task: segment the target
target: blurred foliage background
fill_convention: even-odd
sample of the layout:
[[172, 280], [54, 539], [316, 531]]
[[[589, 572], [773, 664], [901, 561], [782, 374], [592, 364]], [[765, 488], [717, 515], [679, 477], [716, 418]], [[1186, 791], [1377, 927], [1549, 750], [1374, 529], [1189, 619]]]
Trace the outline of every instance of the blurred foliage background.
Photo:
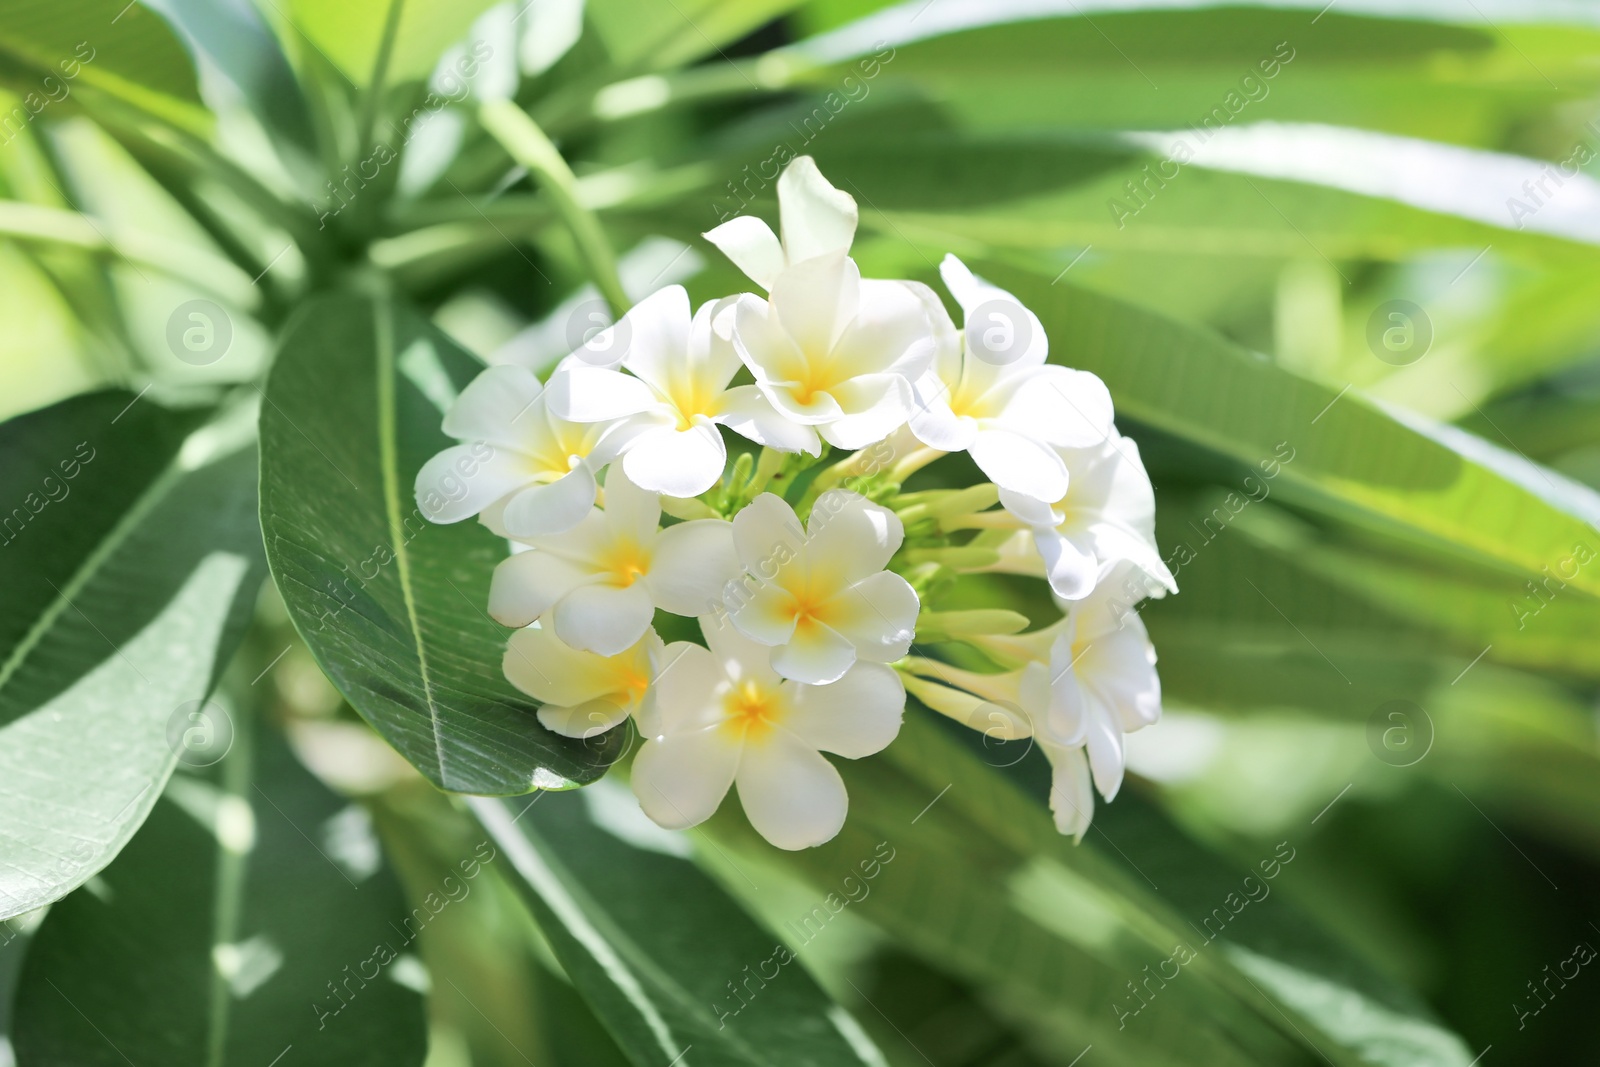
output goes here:
[[[1600, 9], [1561, 0], [1348, 0], [1238, 4], [1149, 0], [812, 0], [533, 0], [514, 4], [295, 0], [4, 1], [0, 14], [0, 415], [10, 420], [6, 510], [30, 491], [39, 412], [108, 387], [180, 410], [261, 401], [267, 365], [314, 298], [377, 276], [471, 357], [547, 367], [610, 315], [555, 196], [481, 121], [483, 101], [513, 99], [546, 131], [574, 172], [565, 191], [600, 221], [631, 298], [680, 280], [698, 302], [745, 284], [697, 235], [733, 213], [774, 215], [777, 166], [803, 153], [861, 204], [863, 273], [928, 279], [949, 250], [1039, 311], [1055, 358], [1102, 374], [1157, 483], [1158, 537], [1183, 591], [1143, 610], [1159, 655], [1167, 717], [1129, 741], [1134, 780], [1074, 852], [1007, 814], [1018, 796], [1042, 811], [1046, 770], [1039, 753], [982, 747], [926, 722], [884, 759], [848, 769], [853, 819], [838, 842], [800, 857], [774, 856], [729, 811], [684, 849], [649, 838], [629, 857], [584, 852], [582, 819], [629, 834], [612, 781], [541, 804], [544, 857], [605, 914], [601, 938], [690, 966], [732, 908], [784, 941], [891, 1065], [1152, 1063], [1573, 1064], [1600, 1057], [1588, 945], [1600, 943], [1600, 654]], [[324, 675], [273, 587], [241, 581], [252, 621], [216, 692], [240, 738], [253, 737], [259, 789], [229, 790], [229, 762], [177, 768], [160, 806], [113, 864], [56, 905], [10, 919], [0, 957], [1, 1012], [23, 1063], [121, 1062], [65, 1035], [85, 1019], [138, 1045], [147, 979], [205, 1000], [228, 938], [183, 916], [304, 929], [275, 943], [314, 956], [307, 996], [254, 1005], [229, 1039], [200, 1017], [170, 1023], [217, 1043], [160, 1062], [269, 1062], [278, 1011], [320, 1022], [321, 980], [358, 958], [334, 935], [363, 923], [304, 886], [359, 867], [396, 915], [424, 903], [480, 844], [496, 816], [441, 793], [378, 738]], [[497, 840], [497, 856], [418, 935], [410, 976], [339, 1043], [299, 1037], [284, 1062], [420, 1062], [425, 1018], [428, 1066], [657, 1062], [573, 963], [572, 922]], [[240, 916], [215, 918], [231, 878], [223, 796], [353, 829], [354, 861], [323, 843], [304, 876], [250, 889]], [[1216, 971], [1163, 984], [1143, 1019], [1136, 984], [1166, 954], [1152, 914], [1198, 925], [1266, 861], [1290, 854], [1266, 896], [1234, 911]], [[812, 945], [793, 925], [884, 839], [898, 851], [867, 899], [842, 911]], [[180, 307], [200, 298], [221, 309], [231, 338], [222, 357], [198, 361], [171, 340]], [[72, 1011], [41, 982], [103, 969], [124, 1012]], [[261, 832], [251, 872], [299, 869], [302, 840]], [[971, 591], [971, 606], [1010, 604], [1038, 592], [1001, 578]], [[8, 661], [0, 674], [7, 732], [32, 708]], [[776, 1043], [700, 1054], [718, 1062], [791, 1063]], [[675, 948], [649, 931], [703, 905], [707, 914]], [[944, 782], [986, 762], [995, 784], [962, 785], [918, 815]], [[8, 581], [36, 565], [4, 546]], [[651, 899], [654, 880], [701, 900]], [[703, 1004], [739, 972], [707, 976]], [[693, 872], [652, 864], [692, 852]], [[362, 840], [385, 855], [360, 868]]]

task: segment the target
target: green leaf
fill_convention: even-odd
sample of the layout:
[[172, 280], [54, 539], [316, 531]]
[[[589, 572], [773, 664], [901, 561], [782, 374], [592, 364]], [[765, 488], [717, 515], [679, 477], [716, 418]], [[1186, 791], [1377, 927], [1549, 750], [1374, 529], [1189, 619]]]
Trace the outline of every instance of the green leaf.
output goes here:
[[633, 798], [613, 783], [602, 783], [577, 793], [539, 795], [526, 802], [474, 799], [471, 807], [516, 872], [516, 882], [558, 959], [577, 989], [635, 1064], [813, 1065], [883, 1064], [882, 1057], [852, 1018], [827, 998], [804, 969], [687, 858], [687, 841], [647, 822]]
[[[1249, 144], [1230, 135], [1229, 157], [1221, 156], [1220, 138], [1205, 146], [1196, 134], [1179, 135], [1197, 153], [1186, 166], [1173, 161], [1190, 157], [1149, 150], [1168, 136], [1088, 137], [1063, 132], [963, 133], [926, 108], [888, 105], [840, 115], [813, 144], [802, 132], [817, 130], [827, 106], [812, 101], [778, 112], [740, 136], [755, 170], [770, 171], [774, 143], [786, 144], [793, 153], [814, 152], [820, 167], [860, 201], [866, 226], [917, 244], [930, 259], [951, 248], [965, 255], [989, 249], [1025, 249], [1059, 255], [1062, 248], [1092, 246], [1097, 258], [1121, 252], [1220, 257], [1312, 258], [1336, 264], [1353, 259], [1397, 260], [1440, 248], [1485, 249], [1524, 263], [1574, 268], [1600, 260], [1590, 228], [1550, 212], [1524, 231], [1501, 205], [1517, 184], [1487, 181], [1485, 158], [1464, 158], [1461, 149], [1419, 141], [1400, 142], [1373, 134], [1294, 127], [1252, 131]], [[1281, 161], [1309, 153], [1307, 140], [1333, 155], [1354, 156], [1357, 141], [1364, 157], [1360, 175], [1316, 174]], [[1538, 175], [1543, 162], [1499, 155], [1495, 161], [1521, 179]], [[729, 214], [742, 213], [745, 193], [719, 192], [715, 205]], [[1406, 190], [1404, 182], [1426, 173], [1426, 194]], [[1050, 272], [1056, 274], [1077, 256], [1075, 251]], [[1094, 270], [1092, 259], [1074, 277]]]
[[138, 3], [99, 0], [0, 0], [0, 77], [23, 95], [27, 111], [12, 117], [25, 121], [68, 97], [76, 82], [87, 85], [166, 117], [193, 124], [204, 117], [192, 57], [167, 22], [154, 11]]
[[276, 733], [252, 737], [242, 715], [232, 748], [223, 760], [220, 786], [181, 774], [126, 852], [97, 881], [51, 909], [30, 947], [20, 985], [15, 1043], [20, 1063], [82, 1067], [156, 1063], [185, 1067], [263, 1066], [279, 1055], [303, 1064], [422, 1064], [426, 1050], [425, 1013], [418, 987], [427, 980], [412, 943], [425, 922], [408, 914], [398, 881], [384, 862], [366, 812], [331, 793], [300, 766]]
[[385, 80], [390, 85], [427, 78], [446, 48], [464, 39], [474, 20], [493, 5], [494, 0], [354, 0], [333, 4], [317, 0], [289, 0], [287, 16], [293, 27], [290, 33], [301, 33], [354, 84], [365, 88], [371, 81], [392, 7], [399, 7], [399, 21]]
[[624, 68], [664, 69], [685, 64], [721, 50], [721, 46], [736, 40], [800, 4], [798, 0], [680, 0], [664, 4], [649, 0], [592, 0], [586, 6], [586, 16], [592, 22], [614, 64]]
[[621, 744], [615, 733], [588, 744], [556, 735], [538, 724], [533, 703], [506, 682], [500, 666], [508, 633], [486, 615], [489, 582], [507, 544], [473, 521], [438, 527], [425, 520], [412, 497], [416, 473], [428, 458], [451, 443], [440, 430], [441, 408], [483, 366], [414, 314], [380, 299], [349, 296], [324, 299], [305, 308], [286, 334], [267, 386], [262, 414], [262, 522], [269, 564], [295, 624], [324, 670], [346, 698], [396, 749], [442, 789], [483, 794], [509, 794], [581, 784], [600, 775]]
[[[1188, 129], [1233, 94], [1240, 122], [1319, 122], [1381, 130], [1462, 144], [1500, 146], [1506, 129], [1593, 91], [1595, 74], [1584, 61], [1600, 36], [1592, 18], [1569, 4], [1504, 5], [1490, 15], [1500, 24], [1485, 24], [1487, 5], [1340, 3], [1330, 10], [1312, 0], [1241, 6], [1227, 3], [997, 3], [925, 10], [914, 0], [777, 52], [803, 65], [828, 64], [807, 79], [835, 89], [844, 68], [861, 55], [891, 53], [873, 91], [915, 92], [931, 99], [966, 129]], [[1294, 50], [1288, 67], [1261, 66], [1281, 43]]]
[[[1571, 555], [1575, 543], [1594, 544], [1594, 521], [1600, 517], [1600, 496], [1465, 432], [1371, 404], [1354, 392], [1331, 389], [1296, 376], [1218, 336], [1028, 272], [996, 264], [975, 267], [1036, 311], [1051, 339], [1052, 360], [1098, 373], [1106, 382], [1121, 414], [1250, 468], [1265, 464], [1278, 466], [1275, 489], [1284, 501], [1502, 573], [1532, 577]], [[1600, 568], [1586, 568], [1569, 583], [1574, 595], [1600, 595]]]
[[0, 917], [20, 914], [58, 899], [111, 861], [148, 814], [177, 759], [173, 723], [181, 739], [185, 710], [206, 696], [234, 648], [261, 580], [259, 536], [254, 513], [254, 450], [248, 447], [248, 421], [236, 417], [191, 436], [198, 414], [169, 412], [126, 392], [106, 392], [79, 397], [0, 425], [0, 497], [11, 510], [0, 516], [0, 581], [9, 607], [0, 620], [0, 783], [0, 836], [8, 860], [0, 869]]
[[[820, 887], [831, 887], [882, 839], [895, 853], [859, 900], [849, 904], [932, 965], [947, 968], [988, 990], [989, 998], [1067, 1060], [1093, 1043], [1094, 1055], [1114, 1064], [1298, 1064], [1310, 1061], [1395, 1067], [1466, 1067], [1472, 1057], [1457, 1038], [1428, 1019], [1412, 1000], [1330, 942], [1275, 893], [1233, 922], [1197, 929], [1245, 875], [1188, 842], [1153, 811], [1125, 798], [1098, 810], [1086, 843], [1078, 846], [1054, 832], [1040, 779], [1026, 795], [999, 770], [1028, 753], [1022, 744], [992, 748], [980, 760], [915, 706], [894, 746], [881, 758], [840, 764], [851, 794], [851, 816], [839, 838], [817, 849], [780, 856]], [[717, 834], [732, 847], [751, 847], [751, 834], [735, 832], [721, 819]], [[1148, 976], [1167, 970], [1180, 943], [1193, 953], [1166, 982]], [[1042, 773], [1044, 760], [1033, 753], [1028, 770]]]

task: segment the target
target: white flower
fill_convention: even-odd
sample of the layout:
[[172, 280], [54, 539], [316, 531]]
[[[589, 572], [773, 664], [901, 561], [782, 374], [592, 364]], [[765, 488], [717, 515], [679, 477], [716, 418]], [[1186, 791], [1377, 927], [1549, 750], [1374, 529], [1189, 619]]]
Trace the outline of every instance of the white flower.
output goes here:
[[716, 519], [687, 520], [659, 531], [660, 498], [635, 486], [615, 467], [607, 479], [604, 511], [594, 509], [576, 527], [562, 534], [525, 540], [534, 550], [515, 553], [497, 566], [490, 589], [489, 613], [504, 625], [520, 627], [549, 615], [557, 637], [575, 649], [613, 656], [635, 644], [647, 632], [656, 609], [693, 617], [716, 607], [725, 583], [739, 572], [732, 524]]
[[999, 660], [1021, 663], [1020, 669], [986, 675], [928, 661], [914, 661], [909, 667], [921, 675], [975, 695], [980, 701], [962, 700], [955, 691], [918, 680], [911, 691], [930, 706], [1000, 740], [1034, 736], [1055, 770], [1050, 801], [1059, 831], [1081, 837], [1093, 814], [1089, 780], [1109, 802], [1119, 791], [1125, 771], [1124, 736], [1157, 721], [1162, 711], [1155, 651], [1133, 604], [1142, 593], [1129, 599], [1120, 580], [1130, 577], [1130, 564], [1121, 564], [1088, 598], [1068, 604], [1068, 613], [1056, 624], [1027, 634], [968, 638]]
[[1069, 471], [1051, 446], [1080, 447], [1101, 443], [1112, 430], [1113, 407], [1109, 393], [1097, 375], [1047, 363], [1048, 342], [1040, 320], [1012, 295], [977, 278], [955, 256], [946, 256], [940, 267], [945, 284], [964, 310], [965, 324], [959, 341], [947, 320], [936, 331], [942, 342], [930, 369], [916, 381], [917, 403], [909, 423], [920, 442], [945, 452], [968, 451], [982, 472], [1000, 488], [1044, 500], [1058, 500], [1067, 490]]
[[1010, 513], [1029, 525], [1053, 591], [1065, 600], [1084, 598], [1118, 561], [1129, 561], [1151, 579], [1143, 593], [1158, 596], [1177, 591], [1175, 578], [1160, 556], [1154, 537], [1155, 503], [1153, 490], [1135, 442], [1114, 432], [1101, 444], [1089, 448], [1056, 450], [1072, 475], [1064, 494], [1049, 503], [1001, 488], [1000, 501]]
[[784, 268], [819, 256], [848, 253], [858, 222], [858, 210], [853, 198], [829, 184], [808, 155], [794, 159], [784, 170], [777, 183], [782, 241], [762, 219], [750, 215], [733, 218], [703, 235], [759, 286], [768, 291]]
[[419, 510], [434, 523], [453, 523], [482, 512], [486, 524], [505, 535], [537, 538], [567, 530], [578, 524], [594, 505], [597, 487], [595, 473], [616, 455], [625, 439], [611, 423], [575, 424], [552, 415], [539, 379], [527, 368], [507, 365], [487, 368], [463, 390], [443, 420], [444, 433], [466, 443], [446, 448], [423, 465], [414, 484]]
[[543, 703], [537, 717], [545, 727], [565, 737], [586, 738], [611, 729], [633, 714], [642, 723], [652, 720], [656, 694], [650, 685], [664, 646], [652, 629], [632, 646], [611, 657], [571, 648], [549, 629], [535, 625], [513, 632], [503, 659], [503, 672], [514, 686]]
[[818, 845], [837, 835], [846, 817], [847, 793], [838, 772], [819, 752], [855, 759], [878, 753], [898, 735], [906, 693], [894, 670], [877, 664], [857, 663], [831, 684], [815, 686], [782, 679], [768, 664], [769, 649], [739, 634], [732, 626], [702, 618], [702, 629], [710, 649], [682, 642], [667, 647], [656, 682], [657, 726], [634, 760], [630, 783], [646, 814], [663, 827], [678, 829], [698, 824], [713, 814], [733, 783], [752, 826], [774, 846], [792, 850]]
[[611, 330], [618, 340], [606, 347], [621, 349], [620, 366], [633, 373], [586, 363], [581, 353], [563, 362], [552, 376], [546, 393], [551, 411], [576, 423], [620, 421], [617, 428], [627, 442], [621, 464], [631, 481], [643, 488], [677, 497], [695, 497], [711, 488], [723, 474], [727, 451], [716, 424], [723, 424], [761, 444], [788, 451], [820, 452], [816, 430], [789, 422], [778, 413], [755, 385], [727, 388], [741, 364], [724, 327], [720, 334], [713, 324], [723, 306], [731, 311], [732, 301], [705, 303], [691, 319], [687, 292], [676, 284], [654, 293], [630, 310]]
[[886, 664], [905, 655], [912, 641], [920, 601], [904, 578], [883, 569], [903, 541], [903, 525], [893, 513], [848, 490], [829, 490], [813, 506], [808, 532], [802, 533], [796, 513], [780, 497], [762, 493], [733, 518], [734, 542], [746, 574], [729, 583], [723, 597], [734, 625], [747, 636], [771, 648], [771, 665], [782, 677], [820, 685], [838, 680], [860, 659]]
[[925, 372], [936, 348], [929, 308], [938, 302], [926, 288], [909, 282], [862, 279], [854, 262], [840, 251], [791, 265], [775, 278], [767, 301], [748, 293], [737, 299], [732, 337], [739, 356], [750, 369], [759, 388], [776, 409], [793, 422], [814, 427], [832, 446], [854, 450], [882, 439], [907, 422], [914, 400], [910, 382]]

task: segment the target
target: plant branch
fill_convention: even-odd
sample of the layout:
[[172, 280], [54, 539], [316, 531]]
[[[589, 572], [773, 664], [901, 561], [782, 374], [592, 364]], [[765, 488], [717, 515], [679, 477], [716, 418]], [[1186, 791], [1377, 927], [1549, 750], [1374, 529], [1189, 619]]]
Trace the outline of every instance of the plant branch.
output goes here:
[[611, 307], [614, 315], [620, 318], [628, 309], [630, 302], [621, 284], [614, 254], [595, 215], [581, 203], [576, 191], [577, 180], [563, 157], [539, 126], [521, 109], [510, 100], [489, 100], [480, 105], [479, 117], [484, 127], [518, 163], [526, 167], [549, 197], [570, 231], [593, 280]]
[[404, 0], [390, 0], [382, 35], [369, 82], [364, 93], [357, 128], [357, 159], [364, 158], [370, 147], [380, 108], [404, 7]]

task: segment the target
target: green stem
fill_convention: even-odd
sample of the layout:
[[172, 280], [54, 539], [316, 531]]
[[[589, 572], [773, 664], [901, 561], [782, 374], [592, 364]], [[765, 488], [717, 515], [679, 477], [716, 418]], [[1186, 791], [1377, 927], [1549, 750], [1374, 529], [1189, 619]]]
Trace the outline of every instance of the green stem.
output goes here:
[[621, 283], [613, 253], [596, 216], [581, 204], [576, 194], [576, 178], [560, 153], [538, 125], [511, 100], [489, 100], [480, 105], [479, 116], [484, 127], [518, 163], [526, 167], [540, 186], [549, 196], [569, 229], [596, 285], [619, 318], [629, 309], [630, 303]]
[[369, 83], [364, 93], [357, 128], [357, 160], [364, 158], [372, 145], [372, 138], [379, 112], [401, 20], [404, 0], [391, 0]]
[[260, 305], [260, 293], [249, 276], [229, 261], [197, 248], [141, 232], [118, 230], [113, 237], [107, 226], [76, 212], [11, 201], [0, 201], [0, 235], [21, 241], [65, 246], [113, 256], [134, 264], [146, 266], [187, 281], [245, 310], [253, 310]]

